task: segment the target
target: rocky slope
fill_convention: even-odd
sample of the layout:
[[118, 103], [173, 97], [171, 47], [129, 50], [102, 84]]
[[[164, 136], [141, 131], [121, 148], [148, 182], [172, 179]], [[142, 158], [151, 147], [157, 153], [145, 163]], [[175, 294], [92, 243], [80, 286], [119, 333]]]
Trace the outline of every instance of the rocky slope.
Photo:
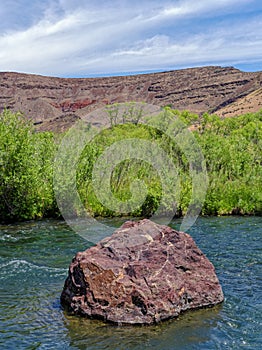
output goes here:
[[262, 109], [262, 88], [260, 88], [243, 97], [241, 97], [237, 99], [232, 103], [216, 111], [216, 114], [222, 117], [232, 117], [236, 115], [238, 115], [257, 112], [257, 111]]
[[[210, 67], [192, 68], [166, 72], [128, 76], [97, 78], [58, 78], [8, 72], [0, 72], [0, 111], [5, 107], [9, 108], [14, 111], [20, 111], [33, 120], [37, 128], [41, 130], [54, 130], [59, 131], [67, 129], [78, 119], [86, 115], [91, 111], [110, 103], [132, 101], [141, 101], [160, 106], [170, 105], [174, 108], [181, 110], [186, 109], [195, 113], [216, 112], [238, 101], [244, 101], [242, 98], [262, 88], [262, 72], [243, 72], [231, 67], [226, 68], [215, 66]], [[101, 124], [103, 120], [94, 120], [90, 122]], [[261, 107], [259, 102], [256, 107]], [[261, 91], [259, 98], [261, 102]], [[230, 111], [230, 115], [235, 114]]]

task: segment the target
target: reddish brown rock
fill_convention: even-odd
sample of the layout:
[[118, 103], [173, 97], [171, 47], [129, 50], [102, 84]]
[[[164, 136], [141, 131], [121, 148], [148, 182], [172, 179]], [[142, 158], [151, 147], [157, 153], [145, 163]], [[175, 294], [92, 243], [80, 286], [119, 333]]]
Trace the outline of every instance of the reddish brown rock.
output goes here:
[[69, 272], [61, 297], [61, 303], [66, 309], [75, 314], [101, 319], [119, 324], [150, 324], [174, 317], [186, 310], [216, 305], [223, 301], [223, 293], [213, 266], [188, 234], [176, 231], [169, 227], [156, 224], [146, 219], [138, 222], [129, 221], [124, 224], [110, 237], [105, 238], [95, 246], [83, 252], [77, 254], [70, 265]]
[[[262, 87], [262, 72], [243, 72], [232, 67], [209, 66], [205, 67], [191, 68], [172, 71], [148, 74], [95, 78], [59, 78], [8, 72], [0, 72], [0, 113], [5, 107], [15, 111], [20, 111], [35, 123], [37, 130], [65, 131], [70, 128], [78, 118], [83, 118], [93, 125], [98, 126], [105, 126], [106, 120], [97, 115], [95, 120], [89, 119], [90, 113], [108, 104], [134, 101], [139, 102], [145, 102], [159, 107], [169, 105], [178, 110], [186, 110], [200, 114], [207, 112], [217, 112], [223, 107], [223, 116], [227, 115], [225, 108], [234, 103], [234, 112], [230, 111], [230, 116], [239, 114], [238, 103], [241, 103], [241, 111], [246, 111], [245, 106], [246, 102], [242, 98]], [[251, 111], [259, 111], [261, 107], [258, 100]]]

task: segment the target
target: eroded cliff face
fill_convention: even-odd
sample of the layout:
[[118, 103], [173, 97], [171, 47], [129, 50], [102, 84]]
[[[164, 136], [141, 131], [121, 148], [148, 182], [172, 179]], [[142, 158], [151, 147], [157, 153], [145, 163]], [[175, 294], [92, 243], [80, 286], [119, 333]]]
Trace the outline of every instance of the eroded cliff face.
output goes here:
[[[173, 109], [186, 110], [198, 113], [217, 111], [222, 108], [255, 91], [262, 86], [262, 72], [252, 73], [243, 72], [231, 67], [227, 68], [213, 66], [209, 67], [193, 68], [159, 73], [114, 77], [73, 79], [49, 77], [7, 72], [0, 73], [0, 111], [5, 107], [9, 108], [14, 111], [20, 111], [33, 120], [37, 128], [41, 130], [52, 130], [61, 131], [67, 129], [78, 119], [88, 114], [89, 112], [115, 102], [140, 101], [160, 106], [171, 105]], [[103, 124], [103, 120], [97, 120], [97, 124]]]

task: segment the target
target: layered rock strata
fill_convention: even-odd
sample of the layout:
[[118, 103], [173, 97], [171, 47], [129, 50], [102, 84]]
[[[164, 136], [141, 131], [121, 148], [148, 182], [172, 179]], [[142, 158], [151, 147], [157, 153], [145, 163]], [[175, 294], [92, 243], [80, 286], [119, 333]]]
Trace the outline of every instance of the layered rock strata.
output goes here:
[[[244, 72], [231, 67], [211, 66], [207, 67], [191, 68], [158, 73], [98, 78], [59, 78], [8, 72], [0, 72], [0, 112], [5, 107], [15, 111], [21, 111], [27, 117], [33, 120], [37, 129], [42, 130], [64, 131], [69, 128], [80, 118], [88, 117], [89, 113], [108, 104], [133, 101], [142, 102], [159, 106], [169, 105], [178, 110], [187, 110], [200, 114], [204, 112], [215, 112], [262, 87], [262, 72]], [[88, 121], [97, 126], [103, 126], [106, 121], [98, 116], [93, 120]]]

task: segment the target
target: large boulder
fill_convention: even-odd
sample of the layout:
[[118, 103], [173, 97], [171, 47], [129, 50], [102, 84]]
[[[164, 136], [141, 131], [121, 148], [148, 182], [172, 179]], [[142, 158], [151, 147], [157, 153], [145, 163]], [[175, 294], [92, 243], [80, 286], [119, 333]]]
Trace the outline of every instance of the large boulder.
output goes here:
[[190, 235], [173, 229], [169, 227], [156, 224], [149, 220], [145, 219], [137, 222], [128, 221], [115, 231], [112, 236], [104, 239], [95, 246], [76, 254], [69, 268], [69, 275], [65, 283], [61, 296], [61, 304], [71, 313], [101, 319], [119, 324], [150, 324], [174, 317], [186, 310], [216, 305], [223, 301], [223, 293], [212, 264], [196, 245]]

